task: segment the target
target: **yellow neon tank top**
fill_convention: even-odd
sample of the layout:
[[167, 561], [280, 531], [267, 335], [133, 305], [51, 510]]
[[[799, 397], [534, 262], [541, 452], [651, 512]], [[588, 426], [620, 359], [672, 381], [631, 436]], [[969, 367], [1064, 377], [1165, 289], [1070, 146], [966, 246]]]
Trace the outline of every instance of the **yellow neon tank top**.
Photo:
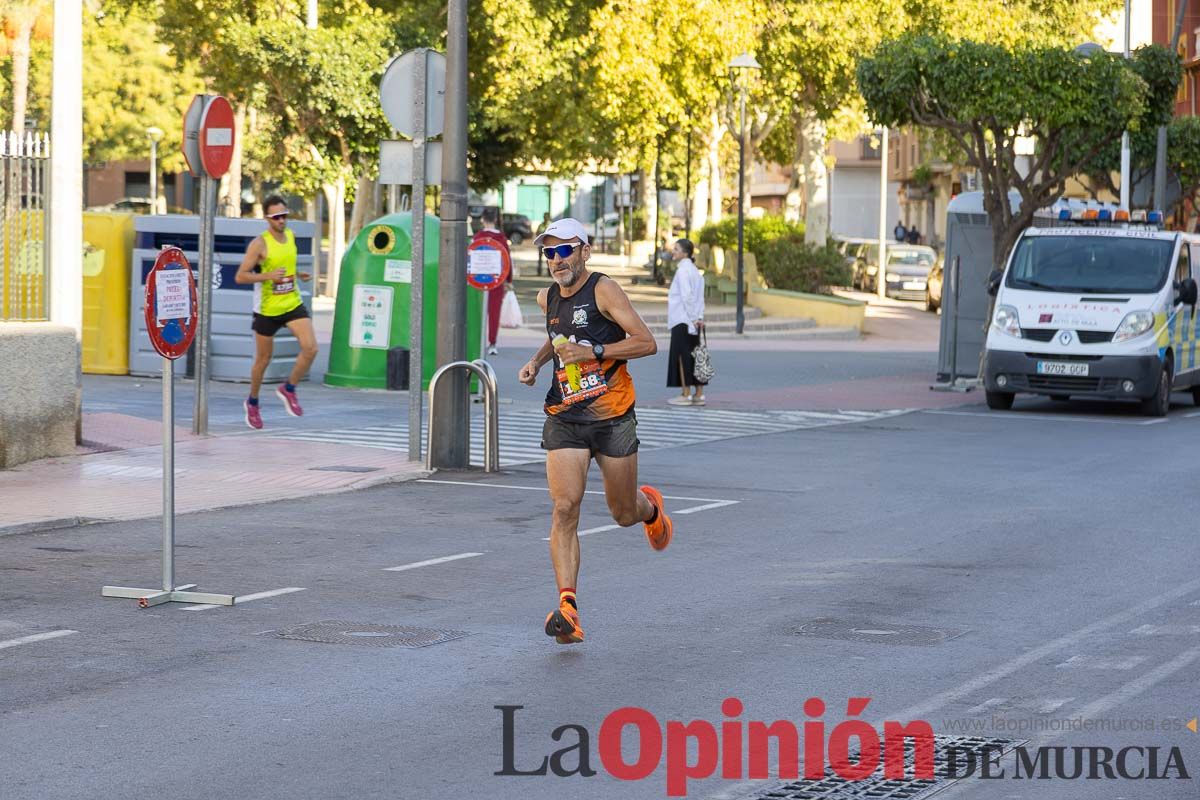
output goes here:
[[262, 273], [270, 273], [282, 267], [286, 270], [285, 278], [278, 281], [266, 281], [253, 284], [254, 294], [254, 311], [265, 316], [278, 316], [288, 313], [303, 304], [297, 281], [297, 251], [294, 234], [291, 229], [285, 229], [286, 242], [280, 243], [267, 231], [262, 235], [266, 248], [265, 256], [258, 269]]

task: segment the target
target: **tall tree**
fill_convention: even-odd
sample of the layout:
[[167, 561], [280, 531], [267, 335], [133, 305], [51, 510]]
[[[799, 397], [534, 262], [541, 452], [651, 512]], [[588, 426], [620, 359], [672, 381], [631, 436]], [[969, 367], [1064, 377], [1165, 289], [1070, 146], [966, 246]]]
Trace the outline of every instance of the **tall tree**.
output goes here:
[[[999, 269], [1021, 230], [1028, 226], [1035, 212], [1061, 198], [1067, 179], [1085, 170], [1101, 151], [1127, 128], [1136, 128], [1145, 114], [1159, 114], [1146, 82], [1123, 59], [1102, 53], [1085, 58], [1066, 48], [1006, 47], [910, 33], [882, 43], [857, 69], [858, 84], [872, 118], [885, 125], [916, 125], [943, 131], [956, 146], [963, 161], [978, 170], [993, 234], [993, 264]], [[1018, 170], [1015, 143], [1020, 136], [1035, 136], [1039, 149], [1029, 173]], [[1139, 51], [1138, 58], [1159, 60], [1156, 46]], [[1022, 202], [1014, 210], [1009, 192], [1016, 192]]]
[[4, 35], [11, 53], [12, 63], [11, 77], [12, 105], [11, 128], [19, 132], [24, 130], [28, 101], [29, 80], [32, 44], [36, 28], [39, 38], [49, 39], [52, 22], [50, 14], [51, 6], [49, 0], [10, 0], [0, 12], [4, 25]]

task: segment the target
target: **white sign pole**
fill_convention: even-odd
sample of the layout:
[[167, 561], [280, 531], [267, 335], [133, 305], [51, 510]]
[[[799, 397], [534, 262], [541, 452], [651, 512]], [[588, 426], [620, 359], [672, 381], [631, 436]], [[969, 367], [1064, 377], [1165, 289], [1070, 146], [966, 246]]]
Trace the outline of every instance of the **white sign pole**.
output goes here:
[[163, 445], [163, 551], [162, 555], [163, 573], [163, 592], [174, 592], [174, 406], [173, 359], [162, 357]]

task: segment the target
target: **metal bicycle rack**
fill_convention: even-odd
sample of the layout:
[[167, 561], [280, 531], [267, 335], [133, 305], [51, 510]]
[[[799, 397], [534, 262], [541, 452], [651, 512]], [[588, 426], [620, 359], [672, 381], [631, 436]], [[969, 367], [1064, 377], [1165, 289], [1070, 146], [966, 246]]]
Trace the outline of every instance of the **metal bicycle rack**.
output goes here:
[[430, 445], [427, 449], [425, 463], [426, 470], [432, 470], [432, 445], [435, 429], [436, 391], [441, 378], [447, 373], [455, 369], [465, 369], [477, 376], [483, 388], [484, 396], [485, 429], [484, 434], [484, 472], [495, 472], [499, 470], [498, 395], [498, 386], [495, 372], [489, 363], [481, 358], [474, 361], [455, 361], [441, 367], [435, 372], [430, 381], [428, 402], [429, 408], [428, 428]]

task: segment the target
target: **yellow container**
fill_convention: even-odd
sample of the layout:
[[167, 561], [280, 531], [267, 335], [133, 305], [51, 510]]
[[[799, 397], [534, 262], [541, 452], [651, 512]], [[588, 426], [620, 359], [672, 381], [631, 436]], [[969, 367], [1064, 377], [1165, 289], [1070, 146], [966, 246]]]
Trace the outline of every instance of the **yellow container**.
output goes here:
[[127, 213], [86, 212], [84, 218], [82, 372], [92, 374], [128, 374], [130, 314], [130, 274], [134, 234], [134, 215]]

